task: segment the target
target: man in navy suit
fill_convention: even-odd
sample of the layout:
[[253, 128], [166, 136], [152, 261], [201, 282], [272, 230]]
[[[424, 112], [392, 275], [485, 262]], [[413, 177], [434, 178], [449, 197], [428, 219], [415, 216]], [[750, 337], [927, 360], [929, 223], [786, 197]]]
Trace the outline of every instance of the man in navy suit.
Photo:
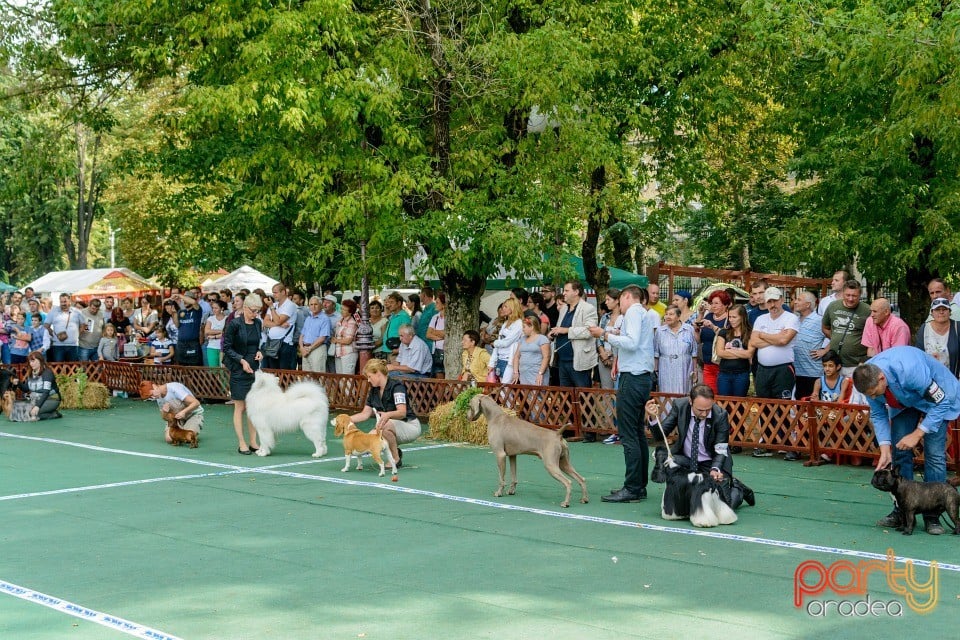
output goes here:
[[[725, 487], [724, 495], [734, 510], [745, 500], [752, 505], [754, 501], [753, 491], [732, 478], [733, 466], [728, 444], [730, 427], [726, 410], [716, 404], [714, 393], [709, 386], [701, 384], [693, 386], [688, 397], [674, 400], [671, 411], [662, 422], [664, 437], [669, 436], [676, 428], [678, 436], [671, 448], [672, 456], [684, 456], [690, 461], [689, 468], [695, 468], [696, 472], [706, 474]], [[646, 412], [655, 438], [660, 435], [656, 422], [660, 409], [656, 400], [650, 400], [646, 405]]]

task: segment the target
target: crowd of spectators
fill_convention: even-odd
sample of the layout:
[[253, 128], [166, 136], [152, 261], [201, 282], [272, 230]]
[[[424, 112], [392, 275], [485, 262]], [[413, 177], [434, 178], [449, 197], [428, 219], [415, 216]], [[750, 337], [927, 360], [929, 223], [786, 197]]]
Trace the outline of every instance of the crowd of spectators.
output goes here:
[[[864, 302], [860, 283], [841, 269], [833, 276], [830, 293], [820, 301], [812, 291], [798, 291], [788, 306], [783, 291], [761, 279], [751, 284], [749, 304], [736, 304], [729, 291], [714, 290], [695, 308], [691, 292], [675, 291], [669, 304], [662, 303], [656, 283], [641, 291], [639, 302], [653, 327], [654, 390], [685, 395], [700, 381], [719, 395], [782, 398], [819, 396], [829, 400], [864, 401], [847, 381], [858, 364], [895, 345], [913, 344], [947, 365], [955, 374], [960, 372], [960, 305], [941, 278], [929, 282], [930, 317], [912, 332], [884, 298]], [[221, 366], [222, 335], [251, 292], [261, 299], [262, 340], [280, 343], [275, 355], [264, 355], [266, 367], [346, 374], [358, 373], [359, 351], [356, 346], [360, 319], [358, 298], [340, 300], [330, 291], [308, 297], [279, 283], [268, 292], [261, 289], [202, 293], [199, 287], [172, 290], [166, 298], [102, 296], [85, 303], [64, 293], [54, 300], [38, 298], [32, 289], [4, 294], [0, 341], [3, 363], [25, 363], [28, 354], [38, 350], [50, 362], [128, 359], [163, 364]], [[608, 288], [599, 309], [587, 300], [583, 283], [572, 279], [559, 287], [544, 285], [534, 292], [513, 288], [492, 317], [458, 337], [463, 348], [460, 367], [452, 367], [460, 379], [536, 385], [617, 388], [617, 347], [604, 337], [620, 331], [624, 316], [618, 288]], [[396, 291], [369, 302], [369, 318], [373, 333], [373, 355], [384, 360], [391, 375], [445, 376], [446, 295], [427, 286], [405, 297]], [[599, 339], [590, 334], [591, 326], [603, 329]]]

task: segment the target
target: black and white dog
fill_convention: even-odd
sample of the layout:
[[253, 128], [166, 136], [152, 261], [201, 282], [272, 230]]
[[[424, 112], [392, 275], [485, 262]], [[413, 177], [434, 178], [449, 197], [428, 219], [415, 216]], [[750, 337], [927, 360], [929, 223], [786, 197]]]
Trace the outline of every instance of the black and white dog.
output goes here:
[[714, 527], [721, 524], [732, 524], [737, 521], [737, 514], [722, 500], [720, 485], [710, 477], [701, 473], [691, 472], [671, 456], [664, 463], [666, 474], [666, 484], [662, 498], [661, 509], [662, 517], [667, 520], [680, 520], [689, 518], [693, 525], [699, 527]]

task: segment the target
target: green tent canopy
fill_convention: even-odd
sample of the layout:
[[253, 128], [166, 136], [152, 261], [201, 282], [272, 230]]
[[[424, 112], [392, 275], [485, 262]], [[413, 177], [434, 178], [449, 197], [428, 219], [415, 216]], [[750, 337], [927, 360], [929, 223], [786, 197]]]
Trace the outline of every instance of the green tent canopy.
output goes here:
[[[649, 277], [614, 267], [608, 267], [610, 274], [609, 286], [620, 289], [631, 284], [635, 284], [643, 288], [647, 287], [649, 283]], [[486, 280], [486, 291], [507, 290], [517, 286], [529, 287], [533, 285], [539, 285], [542, 281], [537, 278], [494, 278]], [[568, 255], [567, 259], [578, 277], [590, 289], [590, 284], [586, 282], [582, 258]], [[438, 280], [434, 285], [439, 285]]]
[[0, 292], [10, 292], [19, 290], [17, 287], [12, 285], [5, 282], [0, 281]]

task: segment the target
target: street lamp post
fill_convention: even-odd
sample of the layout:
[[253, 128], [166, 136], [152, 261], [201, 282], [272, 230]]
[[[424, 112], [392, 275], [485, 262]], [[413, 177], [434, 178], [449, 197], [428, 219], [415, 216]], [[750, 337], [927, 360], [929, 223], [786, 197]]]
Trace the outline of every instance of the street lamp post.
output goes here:
[[116, 234], [123, 230], [120, 228], [114, 229], [108, 225], [108, 229], [110, 242], [110, 265], [111, 269], [116, 268], [115, 259], [115, 254]]
[[369, 321], [369, 280], [366, 265], [366, 240], [361, 240], [360, 244], [363, 270], [361, 290], [360, 311], [361, 316], [355, 340], [355, 346], [359, 353], [359, 369], [361, 373], [365, 365], [370, 358], [374, 345], [373, 329]]

